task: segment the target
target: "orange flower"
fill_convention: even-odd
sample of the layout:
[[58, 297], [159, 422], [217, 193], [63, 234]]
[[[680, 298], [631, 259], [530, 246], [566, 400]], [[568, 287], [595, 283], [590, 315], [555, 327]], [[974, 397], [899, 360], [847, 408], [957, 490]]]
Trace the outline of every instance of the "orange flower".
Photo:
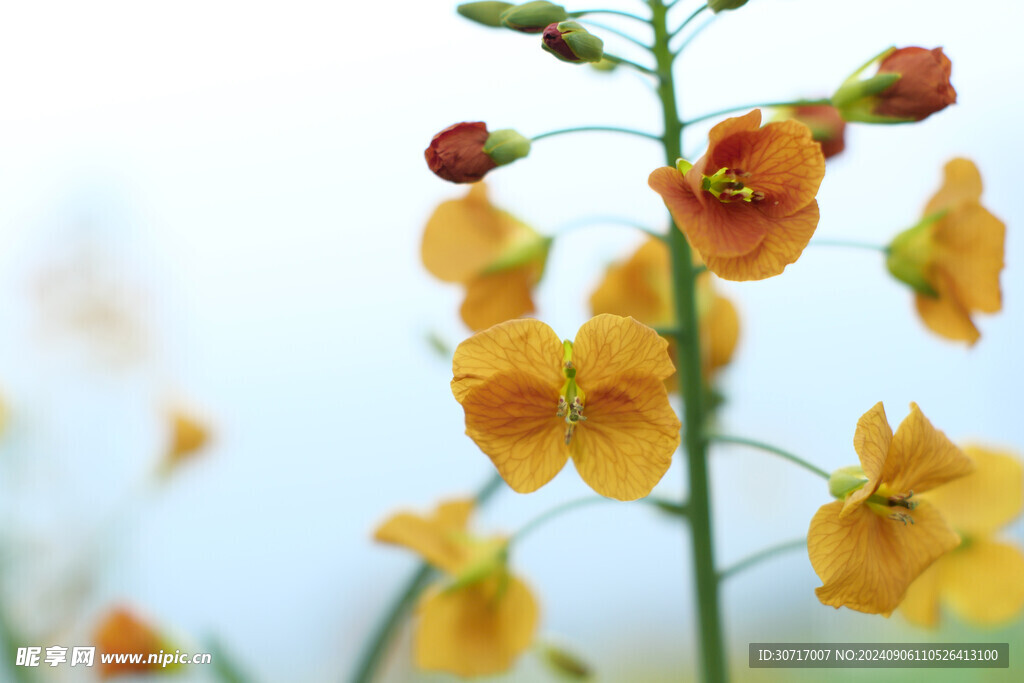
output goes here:
[[933, 627], [938, 622], [940, 600], [965, 620], [985, 625], [993, 625], [1012, 619], [1024, 608], [1024, 554], [1019, 547], [994, 539], [996, 532], [1021, 514], [1024, 503], [1024, 467], [1014, 456], [977, 447], [967, 447], [963, 450], [973, 459], [977, 468], [974, 473], [935, 489], [925, 497], [941, 511], [963, 538], [963, 544], [936, 562], [911, 585], [900, 607], [901, 612], [910, 622]]
[[979, 204], [982, 187], [980, 175], [975, 165], [967, 159], [957, 158], [946, 164], [944, 183], [925, 208], [925, 217], [915, 226], [899, 234], [888, 247], [887, 266], [893, 275], [916, 290], [916, 307], [925, 324], [934, 332], [944, 337], [973, 344], [981, 337], [970, 316], [974, 312], [994, 313], [1001, 310], [1000, 272], [1004, 264], [1005, 224]]
[[499, 673], [510, 668], [516, 659], [532, 643], [539, 617], [538, 605], [530, 590], [523, 582], [509, 574], [506, 564], [507, 542], [504, 538], [479, 539], [466, 534], [466, 524], [473, 507], [472, 500], [457, 500], [440, 504], [433, 516], [423, 517], [409, 513], [396, 514], [383, 523], [375, 534], [376, 540], [405, 546], [421, 555], [425, 561], [449, 576], [452, 581], [448, 586], [436, 586], [423, 594], [417, 611], [419, 620], [414, 637], [415, 660], [420, 669], [446, 671], [465, 677]]
[[164, 472], [168, 473], [184, 462], [196, 456], [206, 445], [210, 439], [210, 434], [207, 426], [196, 417], [176, 408], [169, 410], [168, 417], [170, 424], [170, 442], [162, 464]]
[[758, 280], [777, 275], [798, 258], [816, 229], [819, 215], [815, 196], [824, 174], [825, 165], [820, 145], [814, 141], [807, 126], [795, 121], [773, 122], [760, 128], [761, 112], [756, 109], [745, 116], [727, 119], [710, 130], [708, 151], [694, 165], [679, 159], [676, 168], [657, 168], [649, 177], [649, 186], [661, 195], [675, 222], [702, 257], [709, 270], [728, 280]]
[[173, 652], [175, 648], [169, 645], [153, 627], [125, 608], [114, 608], [100, 620], [95, 632], [94, 639], [99, 654], [143, 654], [143, 662], [138, 663], [126, 662], [100, 662], [100, 677], [104, 679], [120, 676], [141, 673], [154, 673], [176, 668], [177, 665], [170, 664], [166, 667], [159, 663], [148, 663], [148, 655], [158, 653], [162, 650]]
[[[631, 316], [651, 327], [672, 327], [676, 323], [671, 286], [670, 255], [665, 241], [651, 237], [626, 262], [609, 266], [604, 278], [589, 299], [593, 314], [607, 313], [623, 316]], [[697, 299], [702, 339], [705, 375], [709, 376], [729, 363], [737, 343], [739, 332], [739, 317], [733, 303], [713, 290], [710, 273], [703, 273], [697, 279]], [[675, 344], [670, 338], [668, 350], [671, 358], [675, 359]]]
[[486, 173], [497, 166], [505, 165], [528, 155], [531, 144], [529, 140], [513, 130], [507, 129], [489, 132], [484, 122], [463, 122], [452, 125], [435, 135], [424, 154], [429, 168], [442, 179], [457, 183], [473, 183], [481, 180]]
[[781, 112], [783, 119], [792, 119], [807, 125], [811, 131], [813, 139], [821, 144], [823, 154], [826, 159], [836, 156], [845, 149], [845, 133], [846, 123], [837, 109], [829, 105], [807, 105], [789, 108]]
[[822, 604], [888, 615], [899, 605], [911, 583], [938, 558], [959, 544], [958, 536], [937, 509], [915, 495], [967, 474], [974, 468], [969, 458], [928, 422], [915, 403], [894, 436], [887, 422], [882, 403], [877, 404], [860, 418], [853, 441], [862, 467], [837, 470], [829, 480], [830, 491], [838, 500], [821, 507], [811, 521], [808, 536], [808, 550], [812, 566], [824, 585], [815, 590]]
[[464, 198], [441, 203], [427, 222], [421, 246], [422, 261], [429, 272], [442, 281], [461, 283], [467, 288], [461, 311], [462, 320], [473, 330], [479, 330], [534, 311], [532, 289], [541, 279], [551, 241], [508, 213], [495, 207], [488, 201], [486, 187], [482, 183], [473, 187]]
[[680, 440], [680, 423], [670, 406], [663, 381], [674, 372], [665, 341], [651, 329], [630, 318], [602, 314], [582, 325], [574, 342], [561, 342], [551, 328], [536, 320], [515, 320], [497, 325], [462, 342], [454, 354], [452, 391], [465, 410], [466, 432], [489, 457], [510, 487], [521, 493], [532, 492], [550, 481], [571, 456], [581, 477], [600, 495], [628, 501], [646, 496], [667, 470]]

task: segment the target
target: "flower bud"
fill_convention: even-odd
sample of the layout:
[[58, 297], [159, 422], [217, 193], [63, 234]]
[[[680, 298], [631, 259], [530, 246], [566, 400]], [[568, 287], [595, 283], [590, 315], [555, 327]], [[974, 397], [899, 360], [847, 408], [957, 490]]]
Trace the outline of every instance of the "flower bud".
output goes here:
[[488, 155], [497, 166], [505, 165], [528, 155], [531, 147], [531, 140], [512, 129], [502, 129], [491, 133], [483, 146], [484, 153]]
[[497, 165], [484, 151], [484, 146], [489, 137], [485, 122], [463, 122], [452, 125], [435, 135], [425, 153], [427, 164], [434, 173], [443, 179], [456, 183], [465, 183], [476, 182]]
[[459, 14], [470, 20], [483, 25], [491, 27], [502, 27], [501, 16], [508, 9], [514, 7], [513, 3], [485, 0], [487, 1], [471, 2], [458, 5], [456, 9]]
[[564, 21], [569, 17], [563, 6], [540, 0], [536, 0], [511, 7], [503, 12], [500, 17], [502, 25], [511, 29], [526, 33], [539, 33], [552, 23]]
[[749, 0], [708, 0], [707, 5], [709, 9], [716, 14], [722, 11], [738, 9], [747, 3]]
[[554, 55], [560, 60], [573, 63], [598, 62], [603, 58], [603, 41], [589, 32], [582, 26], [576, 22], [570, 21], [565, 21], [557, 23], [552, 23], [544, 29], [542, 37], [542, 45], [543, 49]]
[[805, 105], [783, 110], [780, 118], [796, 120], [807, 126], [811, 131], [813, 139], [820, 143], [824, 155], [826, 159], [837, 155], [845, 149], [844, 137], [846, 124], [837, 108], [829, 105]]
[[[833, 95], [832, 102], [839, 110], [844, 120], [874, 123], [898, 123], [919, 121], [955, 102], [957, 94], [950, 82], [951, 63], [940, 48], [929, 50], [917, 47], [889, 48], [852, 75]], [[875, 62], [879, 64], [876, 75], [862, 80], [858, 78], [862, 71]]]

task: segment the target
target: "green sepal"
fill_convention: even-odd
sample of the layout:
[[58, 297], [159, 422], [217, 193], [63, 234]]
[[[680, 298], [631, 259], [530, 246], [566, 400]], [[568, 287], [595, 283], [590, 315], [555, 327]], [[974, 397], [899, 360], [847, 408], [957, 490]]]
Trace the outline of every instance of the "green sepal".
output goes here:
[[531, 2], [516, 5], [504, 11], [500, 16], [501, 24], [506, 27], [515, 30], [527, 32], [539, 32], [552, 23], [568, 20], [568, 15], [564, 7], [542, 0], [536, 0]]
[[677, 158], [675, 165], [676, 169], [682, 174], [685, 175], [692, 168], [694, 164], [682, 158]]
[[496, 165], [500, 166], [508, 164], [518, 159], [528, 156], [531, 148], [531, 141], [513, 129], [502, 129], [491, 132], [483, 146], [483, 152], [489, 156]]
[[534, 239], [523, 242], [505, 251], [482, 271], [483, 275], [492, 274], [512, 269], [529, 263], [538, 262], [542, 273], [553, 241], [552, 237], [536, 235]]
[[828, 483], [830, 494], [835, 498], [842, 500], [850, 493], [862, 487], [869, 481], [861, 466], [849, 466], [834, 471], [829, 478]]
[[604, 73], [608, 73], [614, 70], [619, 66], [619, 62], [602, 57], [599, 61], [590, 63], [591, 68]]
[[717, 14], [722, 11], [733, 10], [737, 9], [745, 5], [749, 0], [708, 0], [707, 5], [712, 12]]
[[456, 11], [462, 16], [472, 21], [489, 27], [502, 28], [501, 15], [510, 8], [514, 7], [513, 3], [486, 0], [484, 1], [464, 3], [456, 7]]
[[558, 25], [559, 30], [563, 32], [562, 38], [571, 50], [581, 62], [589, 63], [598, 62], [603, 58], [603, 41], [598, 37], [592, 34], [576, 22], [563, 22]]
[[557, 675], [562, 679], [581, 681], [591, 680], [593, 673], [592, 667], [583, 660], [579, 656], [551, 643], [538, 644], [538, 653], [542, 661]]
[[500, 571], [507, 576], [508, 544], [505, 538], [488, 542], [490, 546], [483, 552], [467, 567], [456, 576], [453, 581], [444, 588], [444, 592], [451, 592], [480, 582]]
[[945, 210], [927, 216], [914, 226], [898, 234], [887, 248], [886, 267], [894, 277], [908, 285], [918, 293], [935, 298], [939, 295], [927, 278], [927, 264], [932, 248], [932, 233], [931, 226], [946, 215]]
[[848, 80], [835, 92], [831, 98], [832, 105], [841, 110], [856, 104], [862, 100], [878, 95], [888, 89], [901, 78], [901, 74], [895, 73], [880, 73], [870, 78], [861, 80]]

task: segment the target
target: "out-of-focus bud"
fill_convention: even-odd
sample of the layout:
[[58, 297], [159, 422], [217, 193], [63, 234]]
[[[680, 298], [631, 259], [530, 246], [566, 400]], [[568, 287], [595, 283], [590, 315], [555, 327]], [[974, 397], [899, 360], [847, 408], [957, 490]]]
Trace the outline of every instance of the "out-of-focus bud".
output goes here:
[[707, 5], [709, 9], [716, 14], [722, 11], [738, 9], [747, 3], [749, 0], [708, 0]]
[[568, 651], [561, 646], [550, 643], [546, 643], [539, 648], [542, 660], [552, 671], [562, 679], [578, 681], [590, 680], [593, 674], [590, 666], [577, 655]]
[[[956, 92], [950, 82], [951, 63], [940, 48], [928, 49], [917, 47], [887, 49], [852, 75], [833, 95], [832, 102], [839, 110], [844, 120], [874, 123], [899, 123], [920, 121], [956, 102]], [[876, 75], [867, 79], [859, 79], [860, 72], [877, 62], [878, 66]]]
[[528, 155], [531, 141], [512, 129], [506, 129], [489, 132], [484, 122], [462, 122], [448, 127], [434, 136], [429, 146], [425, 151], [425, 158], [430, 169], [441, 178], [456, 183], [470, 183], [479, 181], [488, 172], [497, 166], [505, 165]]
[[846, 123], [837, 109], [829, 105], [806, 105], [781, 110], [779, 118], [796, 120], [804, 124], [811, 130], [813, 139], [821, 144], [822, 151], [826, 159], [835, 156], [844, 150], [845, 146], [844, 138]]
[[886, 266], [892, 275], [912, 288], [919, 293], [933, 298], [939, 296], [927, 278], [934, 249], [933, 231], [932, 225], [942, 218], [942, 213], [927, 216], [916, 225], [898, 234], [887, 249]]
[[550, 24], [568, 20], [568, 15], [564, 7], [542, 0], [536, 0], [511, 7], [502, 13], [500, 18], [502, 26], [526, 33], [540, 33]]
[[582, 25], [572, 21], [563, 21], [549, 25], [543, 30], [542, 41], [543, 49], [554, 55], [560, 60], [573, 63], [599, 62], [603, 57], [603, 41], [586, 30]]
[[531, 140], [512, 129], [503, 129], [492, 132], [487, 139], [483, 148], [484, 153], [488, 155], [497, 166], [503, 166], [528, 155], [531, 147]]
[[499, 28], [502, 27], [501, 15], [510, 8], [514, 7], [513, 3], [486, 0], [486, 1], [464, 3], [455, 8], [459, 14], [468, 19], [475, 22], [486, 26]]
[[599, 61], [590, 63], [590, 66], [597, 71], [609, 73], [614, 70], [619, 66], [619, 62], [607, 58], [603, 58]]

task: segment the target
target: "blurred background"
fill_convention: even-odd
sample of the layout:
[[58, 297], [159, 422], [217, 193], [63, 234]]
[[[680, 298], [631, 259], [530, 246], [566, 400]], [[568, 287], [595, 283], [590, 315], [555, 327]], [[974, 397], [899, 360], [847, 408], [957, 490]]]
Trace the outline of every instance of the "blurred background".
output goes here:
[[[419, 263], [419, 234], [435, 204], [466, 192], [429, 174], [422, 153], [434, 133], [457, 121], [479, 121], [531, 135], [575, 125], [621, 125], [659, 132], [659, 109], [645, 78], [622, 68], [608, 74], [555, 61], [533, 37], [486, 29], [458, 17], [451, 1], [244, 3], [184, 0], [176, 3], [98, 2], [5, 3], [0, 18], [0, 392], [7, 416], [0, 438], [0, 615], [24, 644], [92, 645], [97, 624], [113, 606], [127, 606], [193, 653], [217, 647], [254, 681], [343, 681], [396, 590], [417, 562], [410, 553], [371, 542], [373, 527], [396, 509], [427, 511], [441, 498], [470, 494], [494, 472], [488, 460], [463, 433], [463, 412], [449, 392], [450, 358], [431, 348], [430, 336], [453, 347], [469, 333], [458, 318], [461, 289], [432, 280]], [[889, 45], [942, 46], [951, 59], [959, 103], [915, 126], [848, 126], [846, 151], [827, 165], [817, 237], [884, 244], [918, 220], [950, 157], [974, 159], [985, 182], [984, 204], [1008, 224], [1003, 313], [978, 319], [982, 340], [971, 349], [931, 336], [915, 316], [911, 292], [888, 275], [879, 253], [811, 245], [784, 276], [762, 282], [720, 284], [741, 311], [741, 341], [731, 366], [721, 375], [723, 430], [777, 444], [829, 470], [856, 462], [851, 441], [857, 417], [881, 399], [895, 427], [913, 400], [952, 440], [1006, 447], [1024, 455], [1024, 365], [1019, 361], [1024, 300], [1019, 108], [1024, 56], [1015, 47], [1024, 13], [1017, 2], [933, 2], [754, 0], [740, 11], [722, 14], [687, 48], [676, 73], [684, 119], [733, 105], [829, 95], [855, 68]], [[542, 604], [542, 633], [584, 658], [604, 681], [689, 681], [696, 669], [688, 532], [642, 505], [608, 503], [567, 515], [538, 530], [513, 556], [514, 569], [533, 586]], [[664, 160], [656, 143], [597, 132], [540, 140], [528, 158], [489, 175], [492, 199], [548, 235], [586, 216], [624, 216], [662, 230], [665, 207], [645, 179]], [[723, 588], [724, 617], [736, 680], [798, 680], [794, 672], [746, 669], [747, 643], [756, 641], [1011, 642], [1011, 663], [1024, 643], [1024, 620], [982, 631], [945, 617], [940, 631], [914, 630], [897, 613], [889, 620], [821, 606], [806, 552], [796, 551], [739, 574]], [[711, 460], [717, 553], [723, 566], [774, 543], [801, 536], [828, 493], [820, 479], [760, 452], [722, 447]], [[568, 339], [588, 317], [587, 299], [609, 263], [623, 258], [644, 239], [641, 233], [608, 226], [573, 230], [556, 241], [538, 295], [538, 316]], [[477, 530], [510, 532], [554, 504], [591, 493], [570, 468], [530, 497], [503, 490], [475, 520]], [[184, 414], [209, 432], [205, 445], [168, 469], [174, 416]], [[927, 673], [933, 680], [1016, 680], [1022, 668], [1008, 670]], [[412, 681], [407, 640], [399, 641], [381, 680]], [[41, 680], [92, 680], [96, 673], [66, 666], [32, 672]], [[678, 497], [685, 489], [685, 473], [677, 461], [655, 492]], [[892, 680], [884, 671], [827, 671], [829, 680]], [[548, 680], [533, 654], [507, 680]], [[642, 2], [566, 3], [569, 10], [609, 7], [643, 13]], [[710, 123], [687, 130], [685, 149], [699, 156]], [[213, 670], [195, 665], [177, 672], [183, 680], [213, 680]], [[641, 59], [628, 45], [606, 33], [608, 50]], [[1004, 533], [1024, 544], [1020, 520]], [[680, 20], [698, 4], [688, 0], [674, 11]]]

